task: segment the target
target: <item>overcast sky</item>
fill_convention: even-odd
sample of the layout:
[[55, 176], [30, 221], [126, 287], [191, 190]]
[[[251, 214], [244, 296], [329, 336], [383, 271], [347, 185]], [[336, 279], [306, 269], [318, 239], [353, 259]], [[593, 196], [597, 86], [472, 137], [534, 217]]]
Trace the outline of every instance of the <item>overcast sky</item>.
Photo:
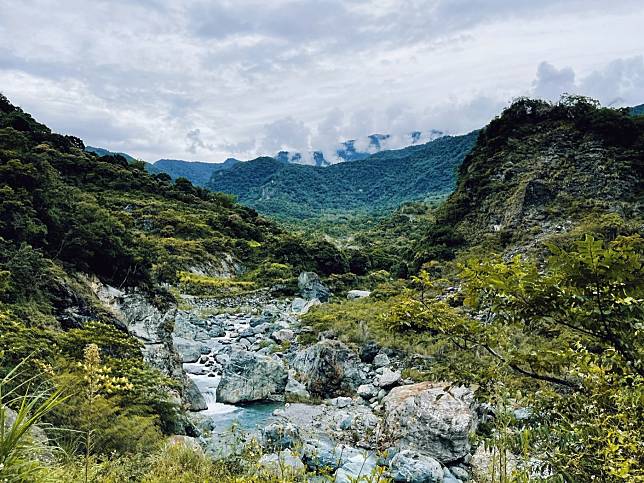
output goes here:
[[307, 151], [314, 147], [328, 152], [339, 141], [378, 132], [396, 134], [437, 129], [458, 134], [482, 126], [515, 96], [530, 95], [556, 99], [563, 91], [590, 95], [609, 105], [644, 104], [644, 2], [640, 0], [225, 0], [196, 1], [162, 0], [0, 0], [0, 92], [56, 131], [81, 137], [88, 144], [126, 152], [151, 162], [161, 157], [219, 162], [230, 156], [246, 159], [284, 149]]

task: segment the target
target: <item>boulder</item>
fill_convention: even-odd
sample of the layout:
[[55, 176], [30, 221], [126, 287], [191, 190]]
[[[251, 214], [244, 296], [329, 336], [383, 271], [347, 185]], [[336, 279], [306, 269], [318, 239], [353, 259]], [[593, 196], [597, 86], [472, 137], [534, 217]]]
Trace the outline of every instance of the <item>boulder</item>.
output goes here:
[[365, 399], [370, 399], [378, 394], [379, 390], [380, 389], [376, 388], [373, 384], [362, 384], [364, 385], [360, 385], [357, 389], [357, 394]]
[[375, 357], [380, 351], [380, 347], [377, 343], [373, 341], [369, 341], [364, 344], [361, 349], [360, 355], [360, 359], [364, 362], [368, 363], [372, 363]]
[[292, 303], [290, 308], [291, 312], [298, 314], [303, 315], [309, 312], [309, 310], [313, 307], [321, 304], [320, 300], [316, 298], [308, 301], [302, 298], [295, 298]]
[[287, 383], [288, 375], [282, 362], [271, 357], [245, 351], [237, 351], [230, 354], [230, 360], [225, 366], [221, 380], [217, 388], [217, 402], [232, 404], [268, 399], [271, 395], [283, 394]]
[[298, 285], [301, 294], [304, 299], [309, 300], [317, 299], [322, 302], [327, 302], [331, 294], [330, 290], [322, 283], [319, 276], [313, 272], [302, 272], [298, 278]]
[[371, 292], [372, 291], [362, 290], [351, 290], [347, 292], [347, 299], [351, 300], [365, 298], [370, 296]]
[[307, 390], [305, 385], [298, 381], [295, 377], [295, 371], [289, 370], [288, 380], [285, 389], [285, 395], [300, 399], [310, 399], [310, 394]]
[[187, 378], [184, 391], [184, 398], [187, 404], [190, 411], [200, 411], [208, 409], [207, 404], [202, 394], [199, 389], [195, 383], [192, 379]]
[[362, 374], [358, 366], [358, 357], [345, 344], [336, 340], [323, 340], [296, 353], [291, 365], [300, 374], [307, 389], [312, 395], [327, 398], [353, 393], [358, 386], [364, 382]]
[[360, 451], [355, 448], [336, 443], [331, 439], [325, 436], [321, 436], [317, 438], [306, 440], [302, 448], [303, 458], [309, 468], [314, 471], [325, 469], [335, 471], [345, 463], [352, 457], [360, 455]]
[[445, 464], [463, 458], [470, 451], [469, 434], [476, 429], [477, 421], [472, 390], [465, 387], [450, 387], [445, 383], [424, 382], [416, 384], [394, 388], [383, 400], [385, 408], [385, 430], [388, 437], [402, 448], [421, 451]]
[[281, 450], [294, 447], [300, 440], [298, 428], [287, 422], [284, 423], [277, 422], [267, 425], [262, 431], [265, 445], [273, 449]]
[[374, 357], [373, 362], [373, 364], [378, 368], [388, 366], [390, 365], [390, 360], [386, 353], [379, 353]]
[[378, 387], [385, 388], [391, 387], [400, 383], [402, 379], [401, 372], [399, 371], [393, 371], [388, 368], [384, 368], [383, 372], [376, 379], [375, 383]]
[[279, 343], [283, 343], [292, 340], [295, 336], [294, 331], [292, 330], [283, 328], [272, 333], [270, 337]]
[[369, 477], [373, 477], [377, 466], [377, 459], [374, 453], [362, 452], [349, 458], [336, 472], [334, 482], [337, 483], [351, 483], [357, 481], [371, 481]]
[[198, 361], [203, 353], [209, 353], [209, 348], [204, 343], [180, 337], [173, 337], [173, 344], [176, 351], [180, 354], [181, 358], [184, 363], [192, 363]]
[[411, 450], [403, 450], [395, 455], [391, 461], [389, 473], [394, 482], [420, 483], [439, 483], [443, 481], [443, 470], [440, 463], [431, 457]]
[[277, 453], [263, 455], [258, 462], [259, 467], [267, 474], [276, 478], [287, 480], [298, 476], [305, 472], [305, 467], [300, 458], [296, 456], [288, 449], [287, 449]]

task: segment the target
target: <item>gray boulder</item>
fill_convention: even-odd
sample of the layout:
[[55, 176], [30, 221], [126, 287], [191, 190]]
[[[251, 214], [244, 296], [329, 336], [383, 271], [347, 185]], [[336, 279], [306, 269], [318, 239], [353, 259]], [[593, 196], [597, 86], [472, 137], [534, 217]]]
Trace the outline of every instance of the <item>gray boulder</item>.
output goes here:
[[433, 458], [410, 450], [403, 450], [395, 455], [391, 461], [389, 473], [392, 479], [396, 482], [419, 483], [439, 483], [443, 481], [443, 470], [440, 463]]
[[184, 398], [187, 404], [190, 411], [201, 411], [207, 409], [207, 404], [202, 394], [193, 380], [187, 378], [184, 391]]
[[362, 397], [366, 399], [369, 399], [376, 396], [380, 390], [377, 388], [372, 384], [362, 384], [364, 385], [360, 385], [357, 389], [357, 394]]
[[347, 292], [347, 299], [351, 300], [369, 297], [371, 293], [370, 291], [364, 290], [351, 290]]
[[281, 479], [290, 479], [302, 474], [305, 472], [305, 467], [300, 458], [296, 456], [288, 449], [282, 451], [278, 454], [274, 453], [265, 455], [261, 457], [258, 463], [263, 472], [271, 476]]
[[388, 356], [384, 353], [379, 353], [374, 357], [373, 362], [374, 366], [378, 368], [388, 366], [390, 365], [390, 360]]
[[450, 387], [445, 383], [422, 382], [417, 384], [393, 388], [383, 400], [385, 408], [385, 427], [386, 435], [404, 449], [418, 450], [436, 459], [443, 464], [457, 460], [465, 456], [470, 451], [469, 434], [476, 429], [477, 423], [473, 393], [468, 387]]
[[285, 388], [285, 395], [290, 396], [301, 399], [306, 399], [310, 398], [310, 394], [307, 390], [305, 385], [298, 381], [295, 377], [295, 371], [289, 369], [289, 374], [287, 384]]
[[276, 342], [281, 343], [287, 342], [292, 340], [295, 336], [294, 331], [289, 329], [284, 328], [276, 331], [271, 334], [271, 338], [275, 340]]
[[379, 387], [383, 388], [387, 388], [396, 385], [400, 383], [402, 379], [401, 372], [399, 371], [393, 371], [390, 369], [385, 367], [382, 373], [376, 379], [375, 384]]
[[373, 476], [377, 466], [377, 459], [374, 453], [361, 453], [358, 454], [351, 457], [337, 470], [334, 481], [337, 483], [351, 483], [357, 481], [370, 481], [370, 477]]
[[302, 272], [298, 278], [298, 285], [301, 294], [304, 299], [309, 300], [317, 299], [323, 302], [327, 302], [331, 294], [330, 290], [322, 283], [319, 276], [313, 272]]
[[269, 396], [283, 394], [287, 383], [288, 375], [282, 362], [271, 357], [245, 351], [237, 351], [230, 354], [230, 360], [225, 366], [221, 380], [217, 388], [217, 401], [230, 404], [262, 400], [269, 398]]
[[176, 351], [180, 354], [181, 358], [184, 363], [192, 363], [198, 361], [203, 353], [208, 353], [210, 348], [201, 342], [180, 337], [173, 337], [173, 344]]
[[363, 376], [358, 366], [359, 362], [357, 356], [344, 344], [336, 340], [323, 340], [296, 353], [291, 365], [300, 375], [307, 389], [312, 395], [324, 398], [331, 398], [341, 395], [353, 393], [358, 386], [364, 382]]
[[297, 427], [287, 422], [283, 423], [276, 422], [268, 425], [262, 431], [265, 445], [273, 449], [281, 450], [294, 447], [300, 440], [299, 431]]

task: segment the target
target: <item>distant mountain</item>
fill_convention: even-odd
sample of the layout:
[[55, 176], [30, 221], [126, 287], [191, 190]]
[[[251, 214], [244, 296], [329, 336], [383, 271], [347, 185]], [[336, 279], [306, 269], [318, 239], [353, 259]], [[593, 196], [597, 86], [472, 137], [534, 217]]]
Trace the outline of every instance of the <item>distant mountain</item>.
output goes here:
[[[306, 155], [296, 152], [280, 151], [272, 158], [284, 164], [293, 164], [310, 165], [322, 167], [343, 162], [367, 159], [375, 153], [395, 147], [413, 145], [419, 145], [437, 139], [445, 134], [436, 130], [424, 132], [416, 131], [401, 137], [397, 137], [386, 134], [374, 134], [358, 140], [349, 140], [340, 144], [336, 150], [336, 156], [328, 161], [322, 151], [314, 151]], [[215, 172], [229, 169], [236, 164], [243, 161], [229, 157], [224, 163], [212, 163], [171, 159], [161, 159], [146, 166], [149, 172], [154, 173], [163, 172], [170, 175], [173, 180], [184, 176], [197, 186], [205, 186]], [[91, 148], [100, 155], [110, 154], [110, 151], [100, 148]]]
[[213, 173], [221, 170], [225, 170], [229, 169], [240, 161], [233, 158], [229, 158], [223, 163], [212, 163], [193, 161], [188, 161], [168, 159], [161, 159], [155, 162], [152, 166], [156, 171], [167, 173], [173, 180], [181, 177], [189, 179], [192, 183], [198, 186], [203, 186], [207, 184]]
[[132, 156], [123, 152], [114, 152], [103, 148], [90, 146], [85, 146], [85, 152], [91, 152], [95, 153], [99, 156], [104, 156], [117, 154], [122, 156], [130, 163], [137, 159]]
[[327, 167], [320, 167], [288, 163], [281, 159], [263, 157], [250, 161], [236, 164], [229, 169], [215, 172], [206, 187], [212, 190], [235, 194], [241, 202], [255, 208], [260, 212], [286, 218], [310, 218], [326, 213], [356, 211], [370, 211], [392, 209], [406, 201], [436, 199], [446, 196], [454, 189], [457, 168], [476, 142], [477, 132], [461, 136], [444, 136], [428, 143], [390, 151], [383, 151], [352, 162], [337, 163]]
[[642, 105], [634, 106], [629, 108], [629, 113], [633, 116], [640, 116], [644, 115], [644, 104], [640, 104]]

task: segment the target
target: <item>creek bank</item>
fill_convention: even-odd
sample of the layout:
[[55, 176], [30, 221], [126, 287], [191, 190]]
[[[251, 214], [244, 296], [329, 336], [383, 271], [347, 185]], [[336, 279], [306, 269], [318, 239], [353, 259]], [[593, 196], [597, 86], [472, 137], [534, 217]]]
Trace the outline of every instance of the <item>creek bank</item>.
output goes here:
[[[238, 450], [239, 441], [259, 440], [266, 452], [260, 466], [277, 477], [279, 471], [316, 472], [323, 469], [341, 483], [380, 472], [396, 481], [459, 481], [470, 472], [466, 463], [471, 457], [468, 436], [477, 423], [472, 390], [446, 384], [414, 383], [402, 377], [403, 355], [382, 349], [373, 343], [365, 344], [358, 352], [336, 339], [332, 332], [323, 333], [317, 342], [303, 347], [298, 337], [311, 331], [300, 322], [299, 315], [321, 302], [311, 294], [326, 293], [319, 279], [309, 274], [302, 277], [302, 298], [276, 299], [254, 295], [218, 305], [218, 301], [193, 297], [184, 299], [182, 304], [191, 307], [178, 313], [179, 322], [173, 336], [176, 350], [182, 354], [184, 369], [204, 394], [208, 410], [194, 412], [191, 417], [201, 432], [200, 442], [214, 458], [224, 457]], [[235, 419], [241, 432], [234, 435], [222, 427], [222, 420], [231, 424]]]

